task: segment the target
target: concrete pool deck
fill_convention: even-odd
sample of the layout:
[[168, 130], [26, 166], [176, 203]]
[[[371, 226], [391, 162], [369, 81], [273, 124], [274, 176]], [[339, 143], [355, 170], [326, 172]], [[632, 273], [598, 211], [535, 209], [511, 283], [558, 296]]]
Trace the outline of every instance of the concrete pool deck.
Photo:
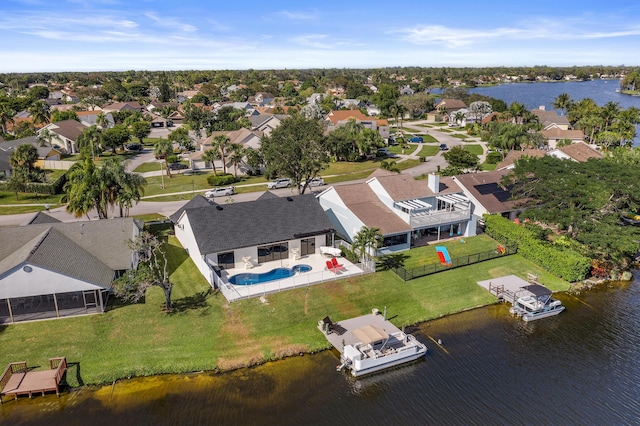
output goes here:
[[[331, 257], [324, 256], [318, 253], [301, 257], [295, 260], [290, 258], [261, 264], [249, 269], [241, 268], [222, 270], [222, 278], [227, 284], [221, 287], [221, 291], [229, 301], [244, 299], [311, 285], [362, 274], [366, 272], [362, 265], [357, 265], [352, 263], [344, 257], [337, 257], [338, 261], [343, 267], [335, 271], [328, 270], [326, 263]], [[249, 273], [262, 274], [277, 268], [291, 268], [296, 265], [309, 265], [312, 269], [308, 272], [298, 273], [292, 277], [250, 285], [234, 285], [229, 282], [229, 278], [238, 274]]]

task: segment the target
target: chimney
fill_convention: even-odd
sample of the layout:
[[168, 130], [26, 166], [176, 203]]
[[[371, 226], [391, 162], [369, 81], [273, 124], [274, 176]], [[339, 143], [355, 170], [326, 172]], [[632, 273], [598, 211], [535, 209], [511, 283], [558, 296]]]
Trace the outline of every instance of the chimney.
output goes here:
[[428, 176], [428, 186], [430, 190], [434, 193], [438, 193], [439, 191], [440, 182], [439, 179], [439, 175], [435, 173], [430, 173]]

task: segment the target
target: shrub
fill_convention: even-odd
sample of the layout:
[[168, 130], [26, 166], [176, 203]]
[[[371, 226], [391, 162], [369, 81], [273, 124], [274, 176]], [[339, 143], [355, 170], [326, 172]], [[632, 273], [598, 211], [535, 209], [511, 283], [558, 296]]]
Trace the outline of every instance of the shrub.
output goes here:
[[212, 186], [223, 186], [232, 184], [238, 181], [232, 174], [225, 174], [211, 175], [207, 177], [207, 182]]
[[171, 155], [167, 156], [167, 162], [170, 163], [175, 163], [179, 161], [179, 159], [177, 155]]
[[568, 281], [573, 282], [582, 280], [586, 277], [591, 265], [590, 259], [571, 249], [556, 246], [544, 240], [539, 239], [537, 235], [526, 227], [514, 223], [498, 215], [484, 215], [486, 226], [485, 233], [505, 245], [512, 245], [517, 244], [518, 253], [529, 260], [539, 265], [551, 273]]
[[501, 153], [494, 151], [492, 151], [487, 154], [486, 158], [486, 162], [489, 164], [495, 164], [499, 163], [502, 159], [502, 157]]
[[426, 157], [424, 156], [420, 156], [419, 159], [420, 162], [426, 162]]

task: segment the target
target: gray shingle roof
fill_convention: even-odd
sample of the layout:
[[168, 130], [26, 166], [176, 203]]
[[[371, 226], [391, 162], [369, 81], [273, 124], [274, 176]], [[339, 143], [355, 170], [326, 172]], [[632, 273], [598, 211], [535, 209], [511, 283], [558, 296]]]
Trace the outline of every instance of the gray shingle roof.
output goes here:
[[198, 246], [202, 254], [214, 253], [275, 242], [284, 241], [300, 238], [304, 235], [321, 235], [332, 229], [331, 223], [313, 194], [307, 194], [291, 197], [280, 197], [259, 199], [254, 201], [187, 209], [186, 214], [192, 228]]
[[190, 200], [190, 201], [185, 204], [173, 214], [169, 218], [173, 223], [177, 223], [177, 222], [182, 214], [186, 209], [190, 209], [194, 208], [205, 207], [216, 204], [213, 201], [209, 200], [201, 195], [197, 195]]
[[34, 224], [43, 224], [60, 223], [61, 221], [41, 211], [39, 211], [28, 223], [29, 225]]

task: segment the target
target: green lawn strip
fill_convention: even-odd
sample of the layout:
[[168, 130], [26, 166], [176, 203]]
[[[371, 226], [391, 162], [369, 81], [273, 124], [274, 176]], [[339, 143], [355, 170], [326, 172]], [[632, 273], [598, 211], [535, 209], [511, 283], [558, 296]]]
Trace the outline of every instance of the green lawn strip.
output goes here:
[[157, 162], [149, 162], [141, 164], [134, 169], [134, 172], [141, 173], [158, 171], [166, 169], [165, 168], [165, 167], [162, 163], [155, 161]]
[[480, 169], [484, 171], [492, 171], [496, 169], [497, 164], [493, 164], [487, 163], [485, 162], [480, 165]]
[[478, 155], [482, 155], [483, 153], [483, 149], [482, 145], [478, 144], [465, 144], [464, 146], [465, 150], [473, 154]]
[[67, 380], [70, 385], [108, 383], [123, 377], [233, 368], [304, 351], [313, 351], [328, 347], [326, 340], [316, 328], [317, 321], [327, 315], [338, 320], [369, 313], [373, 307], [382, 308], [387, 305], [389, 315], [396, 326], [409, 325], [473, 307], [495, 302], [495, 298], [477, 285], [477, 281], [510, 274], [526, 277], [526, 273], [539, 273], [541, 282], [553, 289], [567, 290], [568, 284], [544, 275], [539, 268], [517, 255], [505, 257], [405, 282], [389, 271], [381, 272], [269, 295], [265, 304], [256, 298], [229, 304], [218, 292], [210, 293], [210, 288], [175, 237], [170, 237], [168, 251], [174, 286], [173, 299], [176, 309], [172, 315], [161, 310], [165, 298], [159, 288], [151, 288], [147, 293], [145, 303], [123, 306], [111, 299], [110, 308], [106, 314], [4, 326], [0, 328], [0, 365], [24, 359], [32, 366], [44, 366], [50, 357], [66, 356], [70, 365]]
[[450, 136], [457, 138], [457, 139], [466, 140], [468, 136], [463, 134], [455, 133]]
[[168, 138], [143, 138], [143, 145], [147, 147], [153, 147], [157, 142], [162, 140], [166, 140]]
[[[29, 213], [34, 213], [40, 211], [44, 211], [46, 207], [42, 206], [6, 206], [0, 205], [0, 215], [9, 215]], [[51, 208], [58, 207], [58, 205], [51, 204]]]
[[18, 193], [17, 200], [15, 192], [5, 191], [0, 191], [0, 206], [4, 204], [51, 204], [49, 205], [59, 204], [61, 199], [62, 195], [49, 195], [29, 193]]
[[439, 151], [439, 147], [435, 146], [428, 145], [424, 145], [417, 155], [420, 157], [428, 157], [435, 156]]

